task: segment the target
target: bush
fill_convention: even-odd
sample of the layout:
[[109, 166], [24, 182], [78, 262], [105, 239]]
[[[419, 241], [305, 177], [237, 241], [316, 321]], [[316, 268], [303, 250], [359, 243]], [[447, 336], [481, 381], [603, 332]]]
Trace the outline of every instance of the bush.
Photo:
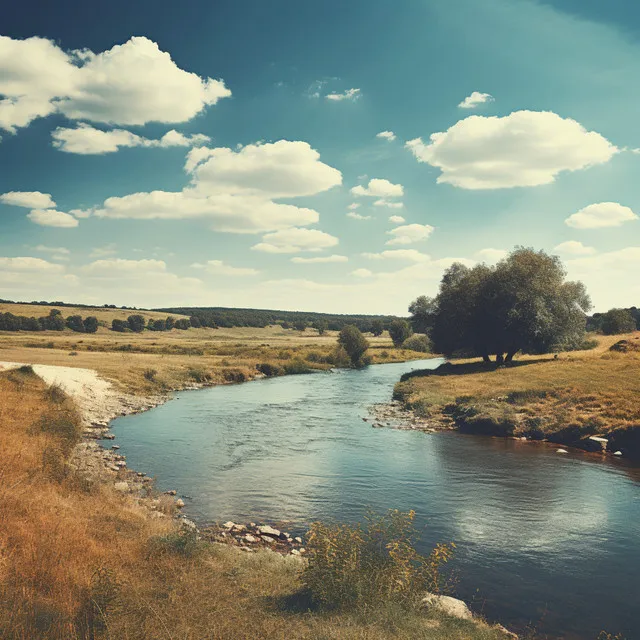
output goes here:
[[304, 374], [309, 373], [313, 371], [301, 358], [298, 357], [284, 364], [284, 370], [285, 374], [289, 375], [298, 374]]
[[411, 335], [411, 328], [409, 324], [406, 320], [396, 319], [391, 322], [388, 331], [393, 343], [396, 348], [401, 346]]
[[355, 325], [347, 325], [339, 332], [338, 342], [348, 356], [353, 367], [363, 366], [363, 357], [366, 351], [369, 347], [369, 344], [360, 331]]
[[149, 541], [149, 557], [166, 553], [189, 557], [193, 556], [199, 548], [197, 529], [194, 529], [185, 527], [177, 531], [164, 536], [160, 536], [153, 538]]
[[279, 376], [284, 374], [284, 369], [277, 365], [270, 363], [262, 363], [257, 365], [257, 370], [263, 374], [268, 377], [274, 377]]
[[112, 331], [121, 332], [125, 332], [129, 330], [129, 326], [128, 322], [120, 319], [113, 319], [111, 327]]
[[191, 368], [188, 372], [188, 377], [198, 383], [207, 383], [211, 381], [212, 377], [210, 373], [203, 369], [195, 368]]
[[83, 332], [85, 331], [83, 319], [80, 315], [71, 315], [66, 320], [66, 326], [70, 329], [76, 332]]
[[96, 333], [98, 329], [99, 324], [97, 318], [93, 316], [87, 316], [83, 321], [83, 328], [84, 332], [89, 333]]
[[147, 368], [143, 373], [144, 378], [152, 383], [155, 379], [157, 374], [157, 370], [151, 368]]
[[404, 341], [402, 348], [423, 353], [431, 353], [431, 343], [429, 339], [426, 335], [414, 334]]
[[601, 331], [606, 335], [614, 335], [631, 332], [636, 330], [636, 322], [630, 311], [626, 309], [611, 309], [602, 316]]
[[82, 431], [79, 418], [75, 411], [71, 409], [68, 405], [62, 404], [61, 406], [49, 409], [44, 413], [41, 416], [34, 426], [34, 430], [50, 434], [62, 441], [62, 445], [66, 451], [70, 451], [73, 446], [78, 442], [81, 437]]
[[134, 314], [129, 316], [127, 320], [128, 326], [131, 331], [138, 333], [143, 332], [145, 328], [145, 321], [144, 316], [138, 314]]
[[307, 539], [308, 563], [302, 574], [302, 582], [315, 602], [325, 609], [373, 609], [393, 602], [408, 607], [417, 606], [427, 592], [437, 593], [442, 590], [440, 567], [450, 559], [454, 545], [438, 545], [429, 556], [422, 556], [415, 549], [416, 530], [413, 524], [414, 512], [403, 513], [397, 510], [391, 510], [384, 516], [368, 516], [364, 525], [327, 525], [317, 522], [312, 525]]

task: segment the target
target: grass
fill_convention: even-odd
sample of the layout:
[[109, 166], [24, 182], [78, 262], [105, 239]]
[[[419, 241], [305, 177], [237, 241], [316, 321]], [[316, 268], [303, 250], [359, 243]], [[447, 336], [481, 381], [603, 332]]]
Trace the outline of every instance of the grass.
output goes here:
[[624, 353], [609, 350], [613, 344], [623, 338], [635, 343], [640, 341], [640, 333], [623, 336], [598, 336], [598, 346], [593, 350], [538, 357], [531, 356], [520, 358], [510, 367], [488, 369], [478, 361], [459, 361], [445, 366], [439, 371], [414, 374], [398, 384], [394, 393], [406, 404], [425, 416], [451, 415], [468, 430], [496, 435], [524, 435], [574, 444], [589, 436], [598, 435], [615, 437], [623, 431], [640, 427], [640, 375], [640, 352], [632, 350]]
[[[252, 379], [258, 373], [257, 365], [266, 365], [270, 372], [295, 373], [331, 367], [327, 361], [337, 342], [337, 332], [328, 332], [321, 337], [314, 329], [305, 331], [285, 330], [280, 327], [215, 329], [203, 328], [162, 332], [116, 333], [101, 325], [96, 334], [80, 334], [67, 330], [60, 332], [0, 332], [0, 360], [96, 369], [105, 378], [115, 381], [125, 391], [144, 395], [164, 392], [193, 384], [212, 384]], [[368, 337], [373, 362], [394, 362], [426, 357], [424, 353], [394, 348], [387, 334], [379, 337]], [[7, 310], [24, 315], [48, 315], [49, 306], [0, 304], [0, 312]], [[131, 311], [97, 308], [96, 313], [101, 321], [117, 317], [126, 317]], [[89, 315], [88, 309], [64, 307], [62, 311], [65, 316], [74, 314]], [[153, 312], [140, 312], [147, 317], [166, 317]]]
[[[387, 604], [367, 613], [310, 611], [304, 600], [301, 579], [304, 563], [293, 557], [283, 557], [271, 552], [244, 554], [234, 548], [198, 542], [192, 534], [180, 532], [175, 520], [168, 517], [154, 517], [133, 495], [121, 496], [108, 484], [84, 483], [67, 461], [69, 444], [78, 440], [76, 409], [58, 388], [49, 388], [28, 368], [0, 373], [0, 455], [4, 461], [0, 471], [0, 637], [10, 640], [61, 640], [114, 639], [125, 640], [276, 639], [379, 640], [391, 638], [497, 640], [505, 637], [502, 632], [483, 623], [454, 620], [435, 613], [412, 611]], [[67, 427], [63, 428], [50, 418], [65, 413]], [[58, 469], [51, 473], [49, 457], [57, 461]]]

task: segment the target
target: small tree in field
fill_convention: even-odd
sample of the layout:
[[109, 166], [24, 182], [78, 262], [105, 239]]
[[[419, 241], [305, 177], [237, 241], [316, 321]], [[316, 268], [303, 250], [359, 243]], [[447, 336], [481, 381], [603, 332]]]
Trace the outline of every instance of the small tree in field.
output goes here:
[[328, 323], [327, 321], [323, 319], [318, 319], [320, 320], [316, 320], [313, 324], [312, 327], [317, 330], [319, 335], [324, 335], [324, 334], [328, 328]]
[[374, 337], [381, 336], [384, 331], [384, 325], [381, 319], [374, 319], [371, 324], [371, 332]]
[[339, 332], [338, 342], [341, 347], [345, 350], [348, 355], [353, 366], [358, 367], [363, 365], [363, 357], [366, 351], [369, 347], [369, 343], [357, 327], [353, 325], [347, 325]]
[[395, 347], [400, 347], [410, 336], [412, 332], [409, 323], [405, 320], [397, 319], [392, 321], [389, 327], [389, 334]]
[[611, 309], [603, 315], [601, 327], [603, 334], [608, 335], [613, 335], [632, 332], [636, 330], [636, 323], [634, 318], [630, 311], [626, 309]]
[[83, 322], [84, 332], [89, 333], [96, 333], [98, 329], [99, 324], [97, 318], [93, 316], [87, 316]]
[[145, 321], [144, 316], [137, 314], [128, 316], [128, 325], [130, 330], [134, 332], [143, 332], [145, 328]]
[[80, 315], [74, 315], [67, 317], [66, 322], [67, 327], [72, 330], [76, 332], [84, 332], [85, 330], [83, 320]]

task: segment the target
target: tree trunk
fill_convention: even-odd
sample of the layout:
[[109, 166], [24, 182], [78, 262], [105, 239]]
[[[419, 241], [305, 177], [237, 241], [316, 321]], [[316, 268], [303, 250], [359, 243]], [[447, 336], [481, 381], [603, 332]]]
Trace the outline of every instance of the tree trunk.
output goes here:
[[497, 365], [501, 365], [504, 364], [504, 357], [503, 353], [500, 353], [496, 354], [496, 361]]
[[484, 353], [482, 354], [483, 362], [485, 363], [489, 363], [491, 362], [490, 357], [488, 354]]
[[507, 352], [506, 357], [506, 363], [511, 363], [513, 360], [513, 358], [517, 352], [517, 350], [515, 350]]

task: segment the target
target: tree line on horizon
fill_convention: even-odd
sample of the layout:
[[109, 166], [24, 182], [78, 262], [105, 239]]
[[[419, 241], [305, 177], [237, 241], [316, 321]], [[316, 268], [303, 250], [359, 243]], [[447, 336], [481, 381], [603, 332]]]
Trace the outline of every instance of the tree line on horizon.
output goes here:
[[65, 319], [62, 314], [58, 309], [52, 309], [48, 315], [37, 318], [20, 315], [16, 315], [9, 312], [4, 313], [0, 313], [0, 331], [62, 331], [67, 328], [79, 333], [94, 333], [98, 331], [99, 322], [95, 316], [91, 316], [83, 317], [79, 315], [73, 315], [69, 316]]

